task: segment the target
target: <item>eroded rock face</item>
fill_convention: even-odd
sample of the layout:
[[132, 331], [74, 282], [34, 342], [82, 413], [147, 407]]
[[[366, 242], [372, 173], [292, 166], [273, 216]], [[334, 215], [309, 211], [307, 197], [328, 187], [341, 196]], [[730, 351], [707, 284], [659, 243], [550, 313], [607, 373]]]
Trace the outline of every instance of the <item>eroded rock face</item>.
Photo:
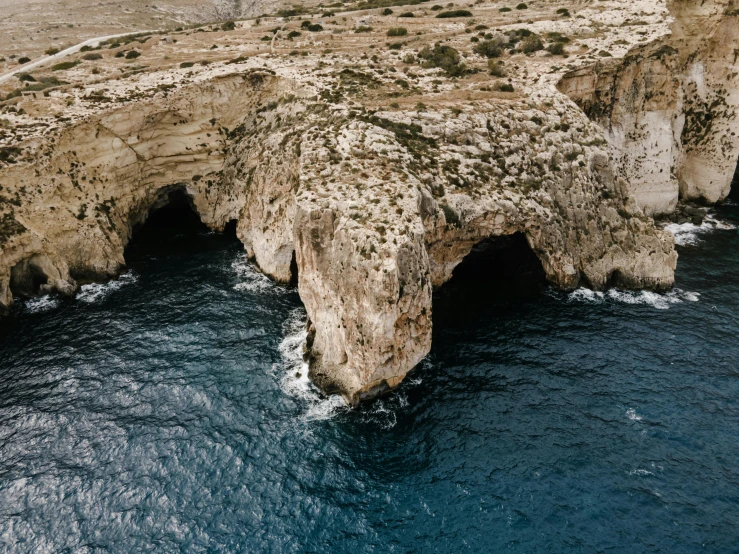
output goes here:
[[618, 174], [627, 183], [628, 193], [647, 214], [665, 214], [673, 211], [679, 200], [694, 200], [715, 203], [728, 195], [739, 156], [739, 137], [735, 132], [739, 101], [737, 53], [739, 49], [739, 4], [729, 0], [708, 0], [701, 2], [674, 0], [668, 3], [674, 20], [671, 34], [661, 39], [633, 49], [624, 58], [605, 61], [566, 74], [558, 85], [559, 90], [569, 95], [602, 128], [611, 148]]
[[[602, 140], [584, 115], [554, 93], [543, 110], [523, 104], [481, 106], [472, 114], [431, 111], [411, 114], [377, 113], [369, 117], [357, 114], [311, 130], [301, 148], [301, 185], [294, 227], [301, 295], [311, 320], [311, 375], [324, 389], [341, 392], [351, 402], [397, 384], [431, 347], [432, 288], [443, 285], [475, 244], [488, 237], [523, 233], [542, 263], [548, 279], [559, 288], [572, 289], [583, 284], [598, 289], [610, 285], [661, 290], [671, 287], [676, 259], [671, 235], [661, 232], [634, 206], [627, 206], [623, 183], [615, 178]], [[571, 122], [563, 132], [561, 122]]]
[[214, 80], [208, 84], [183, 90], [180, 94], [161, 100], [139, 103], [134, 110], [120, 109], [92, 118], [51, 138], [37, 153], [38, 163], [13, 165], [0, 172], [0, 185], [19, 206], [7, 205], [3, 215], [3, 240], [0, 261], [0, 305], [8, 306], [12, 300], [12, 271], [21, 272], [33, 260], [44, 260], [33, 265], [40, 275], [35, 282], [45, 281], [44, 289], [23, 287], [27, 293], [35, 293], [53, 290], [68, 294], [75, 290], [77, 281], [99, 280], [116, 276], [126, 264], [122, 253], [135, 225], [143, 221], [151, 208], [164, 199], [173, 186], [183, 188], [192, 199], [196, 209], [205, 223], [215, 229], [223, 228], [228, 221], [237, 218], [244, 203], [244, 189], [236, 182], [222, 178], [230, 131], [248, 114], [253, 112], [263, 96], [276, 94], [279, 84], [268, 75], [254, 73]]
[[311, 321], [310, 373], [315, 383], [354, 402], [396, 385], [431, 349], [432, 289], [443, 284], [476, 243], [488, 237], [523, 233], [542, 264], [548, 279], [559, 288], [621, 286], [662, 290], [672, 286], [676, 257], [670, 235], [659, 231], [624, 195], [626, 184], [615, 176], [602, 137], [585, 115], [557, 91], [547, 88], [535, 100], [478, 104], [473, 110], [377, 111], [331, 107], [308, 98], [287, 81], [263, 71], [251, 71], [188, 87], [164, 99], [141, 102], [136, 110], [113, 110], [72, 127], [47, 142], [37, 164], [20, 163], [0, 172], [0, 184], [23, 201], [9, 213], [16, 227], [1, 245], [0, 292], [5, 307], [11, 302], [13, 289], [19, 294], [74, 291], [77, 281], [114, 277], [124, 266], [123, 252], [134, 226], [174, 188], [186, 191], [205, 224], [217, 230], [236, 218], [238, 236], [261, 269], [279, 281], [289, 281], [294, 256], [299, 276], [299, 291]]
[[[536, 22], [525, 24], [552, 47], [563, 33], [572, 35], [570, 62], [541, 50], [526, 55], [511, 47], [502, 69], [469, 45], [509, 39], [524, 25], [486, 6], [472, 8], [485, 24], [475, 44], [465, 23], [428, 23], [427, 30], [449, 37], [475, 71], [449, 76], [441, 67], [429, 67], [421, 55], [425, 34], [399, 46], [417, 59], [403, 62], [396, 48], [357, 60], [355, 50], [365, 33], [335, 39], [333, 31], [319, 35], [337, 49], [328, 55], [317, 34], [299, 39], [315, 49], [311, 56], [276, 55], [278, 39], [290, 44], [298, 23], [276, 30], [267, 46], [255, 21], [241, 28], [247, 55], [205, 63], [166, 68], [165, 60], [183, 43], [194, 49], [205, 32], [177, 35], [182, 43], [146, 41], [148, 61], [162, 64], [155, 72], [107, 81], [105, 90], [85, 81], [42, 98], [17, 100], [27, 113], [9, 112], [17, 128], [15, 143], [0, 131], [0, 145], [17, 163], [0, 160], [0, 306], [8, 307], [15, 297], [55, 292], [72, 295], [81, 282], [115, 277], [125, 265], [124, 250], [135, 227], [174, 190], [185, 191], [204, 223], [216, 231], [236, 220], [237, 236], [260, 269], [279, 282], [296, 279], [310, 321], [306, 354], [313, 383], [354, 403], [397, 385], [431, 349], [432, 292], [450, 279], [456, 266], [484, 239], [521, 234], [539, 260], [549, 282], [560, 289], [620, 287], [662, 290], [672, 287], [677, 257], [670, 234], [655, 228], [651, 215], [671, 212], [680, 199], [719, 200], [726, 196], [739, 154], [739, 140], [729, 127], [735, 124], [739, 7], [729, 0], [669, 1], [673, 20], [669, 31], [662, 0], [632, 2], [584, 2], [581, 18], [560, 17], [549, 4], [536, 7]], [[75, 106], [69, 121], [49, 116], [62, 106]], [[495, 89], [504, 77], [511, 88]], [[337, 42], [355, 44], [346, 53]], [[564, 74], [561, 64], [579, 68]], [[600, 56], [606, 47], [617, 57]]]

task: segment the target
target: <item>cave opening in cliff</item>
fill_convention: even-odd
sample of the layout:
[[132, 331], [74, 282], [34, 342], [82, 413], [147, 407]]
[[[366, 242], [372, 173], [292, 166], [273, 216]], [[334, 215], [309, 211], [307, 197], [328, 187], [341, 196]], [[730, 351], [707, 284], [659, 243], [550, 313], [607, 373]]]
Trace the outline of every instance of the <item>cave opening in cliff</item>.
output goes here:
[[151, 206], [145, 219], [133, 228], [133, 234], [125, 252], [126, 261], [145, 251], [154, 255], [172, 255], [192, 253], [207, 250], [212, 247], [210, 238], [236, 241], [235, 222], [227, 224], [223, 233], [213, 233], [202, 221], [194, 206], [193, 200], [182, 187], [164, 191]]
[[547, 280], [541, 263], [522, 233], [516, 233], [512, 235], [488, 238], [478, 243], [459, 265], [454, 269], [452, 277], [435, 295], [434, 300], [435, 317], [441, 317], [480, 313], [506, 305], [527, 300], [539, 295], [546, 286]]
[[41, 287], [49, 282], [44, 270], [32, 261], [24, 261], [17, 264], [11, 268], [10, 289], [11, 293], [14, 297], [29, 298], [38, 295]]
[[178, 188], [170, 191], [158, 199], [151, 208], [143, 224], [133, 231], [138, 234], [149, 230], [163, 228], [176, 230], [182, 232], [205, 232], [208, 228], [202, 222], [193, 204], [192, 200], [183, 189]]

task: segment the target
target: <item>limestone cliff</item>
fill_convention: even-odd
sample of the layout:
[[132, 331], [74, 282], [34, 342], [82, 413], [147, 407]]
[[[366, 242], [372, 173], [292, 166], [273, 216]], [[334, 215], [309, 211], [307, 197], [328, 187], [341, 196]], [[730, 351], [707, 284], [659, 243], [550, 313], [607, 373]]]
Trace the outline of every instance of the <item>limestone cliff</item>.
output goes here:
[[[505, 71], [474, 49], [463, 63], [457, 50], [419, 35], [376, 55], [357, 57], [351, 41], [365, 40], [366, 30], [343, 39], [345, 51], [310, 55], [272, 54], [279, 35], [288, 43], [299, 33], [283, 22], [272, 30], [270, 53], [223, 59], [165, 67], [174, 49], [172, 40], [140, 47], [149, 63], [164, 65], [110, 76], [102, 84], [79, 72], [77, 84], [39, 97], [9, 95], [3, 111], [16, 125], [11, 140], [0, 129], [0, 196], [0, 307], [9, 307], [14, 297], [51, 292], [71, 294], [81, 282], [115, 277], [125, 265], [124, 250], [135, 227], [175, 189], [185, 191], [203, 222], [216, 231], [235, 219], [238, 238], [260, 269], [280, 282], [296, 279], [310, 322], [307, 355], [312, 380], [325, 391], [339, 393], [353, 403], [396, 385], [430, 351], [434, 287], [442, 286], [476, 244], [493, 236], [523, 234], [552, 285], [567, 290], [580, 286], [666, 289], [672, 286], [677, 258], [671, 234], [658, 230], [640, 206], [655, 212], [635, 191], [639, 155], [628, 136], [619, 144], [608, 122], [619, 114], [625, 125], [644, 125], [643, 117], [672, 127], [680, 105], [663, 100], [657, 115], [649, 115], [654, 98], [635, 89], [632, 120], [618, 101], [592, 101], [602, 91], [603, 65], [562, 77], [561, 58], [544, 50], [539, 36], [516, 24], [500, 25], [502, 37], [494, 37], [483, 24], [478, 33], [495, 58], [506, 44], [507, 82], [496, 81]], [[642, 74], [667, 90], [673, 53], [658, 43], [640, 46], [634, 62], [616, 61], [610, 74], [638, 80]], [[583, 23], [566, 21], [553, 12], [530, 26], [556, 46], [565, 27], [590, 44], [603, 36]], [[423, 28], [462, 50], [474, 25], [430, 22]], [[219, 49], [201, 32], [179, 34], [191, 57]], [[682, 159], [672, 150], [655, 158], [651, 181]], [[263, 30], [245, 29], [239, 49], [261, 48]], [[611, 12], [597, 2], [589, 15], [595, 23]], [[496, 9], [479, 13], [491, 23], [506, 16]], [[535, 56], [520, 49], [521, 36], [533, 43]], [[653, 12], [655, 34], [662, 33], [659, 12]], [[591, 48], [582, 44], [582, 66]], [[397, 48], [409, 50], [401, 61]]]
[[134, 227], [174, 187], [185, 189], [205, 224], [217, 230], [238, 219], [237, 234], [260, 268], [277, 280], [289, 281], [295, 252], [301, 296], [311, 320], [311, 376], [324, 390], [339, 392], [352, 401], [397, 383], [427, 354], [431, 343], [432, 289], [450, 279], [453, 269], [477, 242], [492, 236], [524, 233], [554, 286], [570, 289], [583, 284], [597, 288], [613, 285], [659, 289], [671, 287], [676, 258], [671, 239], [640, 214], [624, 211], [623, 183], [615, 179], [601, 138], [581, 112], [556, 93], [540, 104], [521, 101], [481, 105], [470, 111], [434, 110], [399, 112], [336, 109], [302, 98], [289, 82], [264, 71], [250, 71], [187, 87], [167, 97], [137, 103], [135, 111], [120, 108], [89, 119], [50, 138], [39, 151], [36, 163], [18, 163], [0, 172], [0, 185], [19, 205], [5, 212], [16, 227], [2, 245], [0, 288], [4, 306], [17, 294], [73, 291], [77, 282], [113, 277], [124, 267], [124, 249]]
[[739, 157], [739, 137], [735, 132], [739, 107], [739, 3], [728, 0], [708, 0], [700, 2], [673, 0], [668, 5], [674, 20], [669, 35], [631, 50], [623, 58], [607, 60], [567, 73], [558, 85], [559, 90], [571, 96], [602, 129], [612, 149], [618, 174], [628, 185], [628, 193], [647, 214], [665, 214], [674, 210], [679, 200], [696, 200], [714, 203], [727, 197]]

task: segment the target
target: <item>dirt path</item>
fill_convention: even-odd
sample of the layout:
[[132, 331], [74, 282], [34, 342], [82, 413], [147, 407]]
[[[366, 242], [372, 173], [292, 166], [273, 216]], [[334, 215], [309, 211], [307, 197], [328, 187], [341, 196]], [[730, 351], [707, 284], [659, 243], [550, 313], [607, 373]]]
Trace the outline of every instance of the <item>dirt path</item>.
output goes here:
[[0, 84], [6, 82], [15, 76], [20, 73], [29, 72], [33, 70], [64, 58], [72, 54], [78, 53], [83, 47], [88, 46], [94, 47], [107, 40], [142, 33], [161, 33], [166, 31], [156, 30], [150, 30], [148, 31], [136, 31], [119, 34], [93, 38], [63, 50], [56, 54], [41, 58], [18, 67], [10, 72], [0, 76]]

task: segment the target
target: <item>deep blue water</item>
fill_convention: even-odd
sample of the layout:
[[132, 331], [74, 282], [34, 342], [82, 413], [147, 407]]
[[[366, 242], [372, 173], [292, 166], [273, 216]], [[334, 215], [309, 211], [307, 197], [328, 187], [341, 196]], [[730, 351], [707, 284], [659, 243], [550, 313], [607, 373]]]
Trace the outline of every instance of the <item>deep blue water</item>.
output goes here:
[[[237, 241], [218, 235], [156, 232], [129, 250], [130, 271], [114, 283], [86, 286], [75, 300], [40, 299], [22, 303], [0, 326], [0, 552], [686, 552], [739, 552], [739, 236], [735, 229], [700, 233], [696, 245], [681, 247], [676, 290], [667, 295], [612, 292], [602, 296], [583, 290], [572, 293], [454, 280], [436, 296], [433, 352], [394, 394], [353, 411], [315, 393], [301, 375], [300, 348], [305, 315], [295, 290], [270, 283], [249, 266]], [[738, 219], [739, 209], [725, 207], [718, 215], [724, 222]]]

